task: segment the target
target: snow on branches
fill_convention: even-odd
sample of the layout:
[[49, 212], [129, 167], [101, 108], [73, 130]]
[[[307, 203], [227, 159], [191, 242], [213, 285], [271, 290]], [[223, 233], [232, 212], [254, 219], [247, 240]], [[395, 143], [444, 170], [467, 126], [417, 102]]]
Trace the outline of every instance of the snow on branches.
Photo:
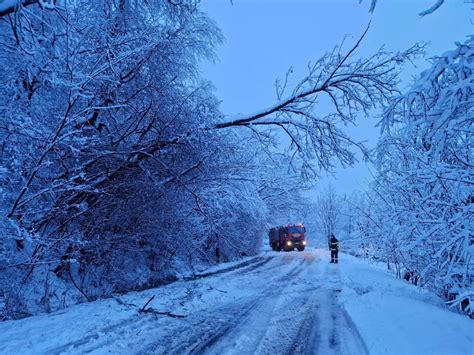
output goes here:
[[4, 0], [0, 2], [0, 17], [4, 16], [19, 10], [24, 7], [29, 5], [38, 4], [42, 9], [46, 9], [51, 10], [56, 9], [57, 4], [58, 0]]
[[373, 190], [384, 214], [379, 218], [394, 242], [390, 251], [417, 282], [437, 291], [441, 295], [457, 304], [473, 305], [474, 259], [473, 215], [474, 209], [473, 179], [474, 173], [473, 151], [474, 79], [474, 41], [472, 37], [464, 43], [457, 43], [455, 49], [432, 59], [432, 67], [422, 73], [411, 89], [395, 98], [385, 112], [381, 123], [384, 132], [377, 149], [377, 177]]
[[[296, 170], [301, 172], [304, 177], [310, 178], [318, 176], [320, 169], [331, 170], [336, 160], [344, 166], [351, 165], [355, 162], [354, 147], [367, 157], [367, 151], [363, 144], [354, 140], [344, 132], [343, 125], [354, 124], [360, 114], [368, 114], [371, 109], [386, 105], [393, 96], [399, 93], [397, 86], [399, 72], [402, 65], [423, 53], [423, 46], [417, 45], [399, 53], [389, 53], [382, 49], [369, 57], [356, 58], [356, 52], [370, 27], [368, 27], [355, 44], [345, 51], [342, 43], [315, 62], [308, 65], [308, 74], [290, 89], [287, 84], [290, 70], [284, 83], [277, 82], [277, 102], [273, 105], [249, 115], [229, 119], [214, 126], [215, 128], [246, 127], [250, 129], [258, 136], [262, 133], [261, 129], [278, 128], [288, 137], [290, 144], [287, 154], [290, 162]], [[320, 109], [322, 100], [326, 100], [331, 108], [327, 114]], [[284, 96], [287, 91], [291, 91], [288, 96]]]

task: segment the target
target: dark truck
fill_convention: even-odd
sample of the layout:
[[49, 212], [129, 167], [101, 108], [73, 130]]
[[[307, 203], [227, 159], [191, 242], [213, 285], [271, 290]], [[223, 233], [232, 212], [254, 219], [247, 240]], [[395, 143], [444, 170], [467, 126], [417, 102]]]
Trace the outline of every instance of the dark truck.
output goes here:
[[293, 225], [287, 224], [289, 225], [276, 227], [269, 229], [269, 243], [272, 249], [278, 251], [284, 250], [285, 251], [292, 251], [295, 247], [300, 251], [304, 251], [306, 244], [305, 235], [306, 231], [305, 227], [301, 224], [297, 224]]

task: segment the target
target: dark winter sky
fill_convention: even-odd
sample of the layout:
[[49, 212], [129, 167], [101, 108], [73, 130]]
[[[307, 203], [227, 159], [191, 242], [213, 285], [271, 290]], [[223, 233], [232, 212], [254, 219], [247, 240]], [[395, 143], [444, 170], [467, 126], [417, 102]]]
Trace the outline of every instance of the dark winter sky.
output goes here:
[[[469, 20], [474, 19], [474, 13], [463, 0], [450, 0], [432, 15], [421, 17], [417, 14], [431, 7], [436, 0], [379, 0], [373, 15], [369, 14], [370, 0], [365, 0], [360, 5], [358, 0], [234, 0], [232, 5], [227, 0], [202, 0], [202, 7], [218, 24], [227, 40], [218, 50], [218, 62], [207, 64], [203, 67], [204, 76], [214, 83], [217, 95], [222, 101], [222, 110], [230, 115], [255, 111], [269, 105], [275, 101], [274, 83], [276, 78], [282, 78], [290, 66], [295, 68], [294, 80], [305, 71], [308, 62], [316, 59], [348, 35], [345, 44], [353, 44], [371, 20], [371, 28], [360, 49], [359, 54], [371, 54], [382, 45], [393, 51], [404, 49], [419, 41], [429, 41], [428, 56], [432, 56], [453, 48], [454, 41], [463, 41], [467, 34], [472, 33], [473, 26]], [[361, 163], [350, 169], [338, 169], [333, 176], [324, 176], [319, 184], [322, 188], [331, 183], [339, 193], [349, 193], [354, 190], [364, 188], [371, 175], [365, 163]], [[362, 118], [358, 127], [349, 127], [348, 131], [359, 140], [367, 140], [370, 147], [374, 146], [379, 130], [373, 127], [376, 122], [375, 118]], [[424, 60], [404, 73], [404, 87], [410, 82], [411, 78], [427, 66]]]

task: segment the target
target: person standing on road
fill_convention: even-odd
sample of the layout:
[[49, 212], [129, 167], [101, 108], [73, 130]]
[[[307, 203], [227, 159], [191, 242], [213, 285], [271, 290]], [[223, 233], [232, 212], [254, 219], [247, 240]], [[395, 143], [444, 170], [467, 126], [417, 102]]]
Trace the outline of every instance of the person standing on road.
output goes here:
[[339, 242], [333, 234], [332, 233], [329, 244], [329, 248], [331, 252], [331, 259], [330, 263], [338, 263], [338, 258]]

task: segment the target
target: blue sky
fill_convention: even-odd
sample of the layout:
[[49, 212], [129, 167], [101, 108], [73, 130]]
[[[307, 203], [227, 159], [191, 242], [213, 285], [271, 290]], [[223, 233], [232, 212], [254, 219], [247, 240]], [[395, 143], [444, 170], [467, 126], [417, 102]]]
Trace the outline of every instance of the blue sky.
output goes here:
[[[215, 84], [217, 97], [222, 100], [222, 111], [229, 115], [256, 111], [275, 102], [274, 80], [283, 77], [289, 67], [293, 66], [295, 70], [294, 80], [298, 79], [298, 73], [304, 73], [307, 63], [318, 58], [345, 37], [348, 45], [355, 42], [371, 20], [371, 28], [359, 51], [361, 55], [374, 53], [381, 45], [392, 51], [404, 49], [419, 41], [431, 42], [427, 49], [428, 57], [451, 50], [455, 41], [463, 41], [467, 35], [473, 32], [474, 13], [463, 0], [449, 0], [431, 16], [419, 17], [418, 13], [432, 6], [436, 0], [380, 0], [373, 14], [369, 14], [370, 0], [365, 0], [360, 5], [358, 0], [234, 0], [232, 5], [228, 0], [202, 0], [202, 10], [217, 22], [227, 41], [217, 49], [217, 63], [206, 63], [202, 68], [204, 76]], [[320, 188], [332, 184], [339, 193], [350, 194], [353, 190], [362, 189], [370, 178], [370, 173], [364, 162], [348, 169], [337, 168], [334, 175], [322, 176]], [[358, 127], [349, 127], [348, 131], [357, 139], [367, 141], [369, 146], [374, 146], [379, 131], [373, 127], [377, 118], [361, 118]], [[408, 67], [402, 76], [403, 82], [402, 87], [406, 87], [417, 73], [427, 67], [427, 60], [421, 60], [413, 67]]]

